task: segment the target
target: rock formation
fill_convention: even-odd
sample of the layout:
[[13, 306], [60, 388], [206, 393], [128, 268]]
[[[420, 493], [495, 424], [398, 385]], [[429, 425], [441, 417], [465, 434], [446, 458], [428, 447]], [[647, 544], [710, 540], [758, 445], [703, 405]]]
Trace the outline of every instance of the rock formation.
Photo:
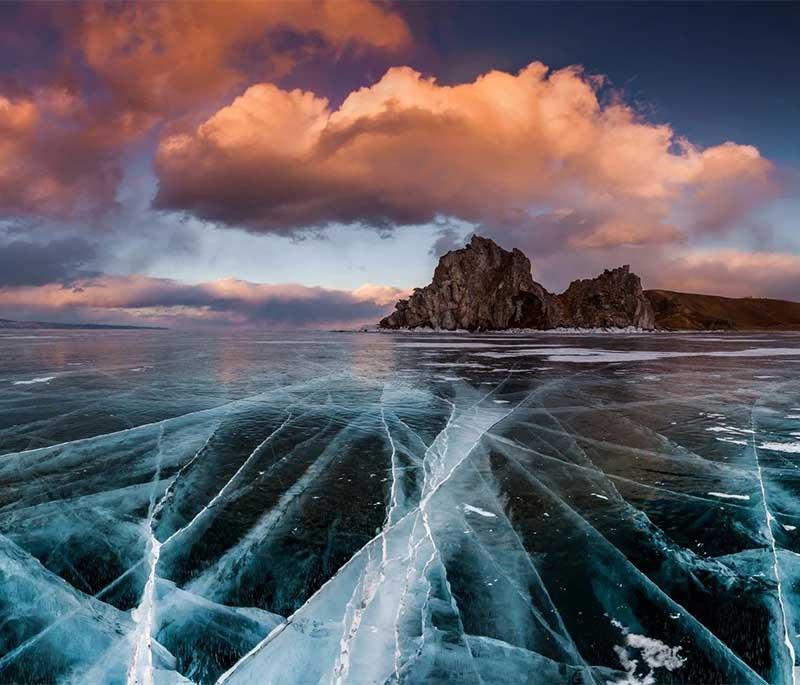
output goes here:
[[612, 270], [607, 270], [596, 278], [573, 281], [565, 292], [558, 296], [566, 313], [566, 318], [571, 326], [585, 328], [620, 328], [631, 326], [649, 330], [655, 328], [655, 316], [650, 302], [644, 295], [640, 278], [628, 270], [630, 266], [626, 265]]
[[489, 239], [474, 236], [466, 248], [449, 252], [441, 257], [430, 285], [416, 289], [409, 299], [398, 302], [395, 311], [380, 322], [382, 328], [428, 328], [448, 330], [499, 330], [511, 328], [549, 328], [559, 324], [562, 314], [558, 300], [532, 279], [530, 260], [518, 249], [508, 252]]
[[449, 252], [442, 257], [428, 286], [416, 289], [409, 299], [398, 301], [395, 311], [380, 322], [380, 327], [389, 329], [410, 328], [423, 328], [478, 331], [517, 328], [547, 329], [559, 327], [628, 327], [653, 328], [654, 320], [652, 308], [643, 293], [640, 280], [627, 266], [608, 271], [594, 279], [573, 282], [565, 293], [558, 296], [550, 293], [532, 279], [530, 260], [519, 250], [506, 251], [489, 239], [475, 236], [465, 248]]

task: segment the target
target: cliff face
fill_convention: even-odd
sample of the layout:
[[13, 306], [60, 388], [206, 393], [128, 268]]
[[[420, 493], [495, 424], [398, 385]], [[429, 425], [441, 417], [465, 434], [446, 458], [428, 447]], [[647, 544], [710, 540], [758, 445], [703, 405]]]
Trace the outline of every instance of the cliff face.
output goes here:
[[655, 328], [655, 314], [649, 301], [644, 295], [640, 278], [628, 270], [630, 266], [626, 265], [606, 272], [593, 279], [577, 280], [572, 282], [567, 290], [558, 297], [564, 308], [569, 325], [586, 328], [618, 328], [630, 326], [649, 330]]
[[502, 330], [512, 328], [548, 329], [562, 326], [577, 327], [653, 327], [653, 311], [642, 292], [640, 280], [625, 267], [606, 272], [595, 279], [573, 282], [565, 293], [559, 296], [550, 293], [532, 279], [530, 260], [518, 249], [508, 252], [489, 239], [474, 236], [467, 247], [447, 253], [442, 257], [435, 271], [431, 284], [415, 291], [409, 299], [398, 302], [395, 311], [380, 322], [381, 328], [429, 328], [447, 330]]
[[398, 302], [396, 311], [379, 322], [382, 328], [416, 328], [423, 327], [447, 330], [501, 330], [511, 328], [548, 328], [558, 325], [562, 315], [558, 300], [532, 280], [530, 260], [520, 251], [515, 249], [509, 253], [491, 240], [475, 236], [465, 248], [447, 253], [440, 259], [431, 284], [415, 291], [409, 299]]

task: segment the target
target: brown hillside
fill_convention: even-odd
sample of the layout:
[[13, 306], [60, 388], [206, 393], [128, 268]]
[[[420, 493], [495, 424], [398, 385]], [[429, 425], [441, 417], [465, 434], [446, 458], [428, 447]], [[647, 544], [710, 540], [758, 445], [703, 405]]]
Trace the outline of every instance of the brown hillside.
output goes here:
[[649, 290], [644, 292], [654, 308], [656, 328], [668, 329], [710, 330], [709, 329], [787, 331], [800, 330], [800, 303], [762, 298], [728, 298], [719, 296], [683, 293], [661, 290]]

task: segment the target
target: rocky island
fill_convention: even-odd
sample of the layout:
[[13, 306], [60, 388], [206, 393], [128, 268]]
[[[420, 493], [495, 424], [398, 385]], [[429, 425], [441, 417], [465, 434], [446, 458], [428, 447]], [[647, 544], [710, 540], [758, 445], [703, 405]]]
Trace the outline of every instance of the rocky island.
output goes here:
[[474, 235], [467, 247], [449, 252], [440, 258], [431, 283], [423, 288], [417, 288], [409, 298], [398, 302], [395, 311], [380, 322], [380, 327], [386, 329], [403, 329], [426, 328], [445, 330], [491, 331], [519, 328], [532, 329], [550, 329], [563, 327], [586, 328], [620, 328], [633, 327], [649, 330], [655, 327], [654, 311], [643, 291], [640, 278], [624, 266], [607, 271], [593, 279], [574, 281], [564, 293], [557, 295], [549, 292], [532, 278], [530, 260], [519, 250], [506, 251], [490, 239]]
[[641, 280], [627, 265], [606, 271], [594, 278], [573, 281], [564, 293], [554, 295], [532, 279], [530, 259], [518, 249], [507, 251], [488, 238], [474, 236], [466, 247], [449, 252], [441, 257], [430, 284], [414, 290], [411, 296], [398, 302], [395, 311], [379, 322], [381, 329], [416, 329], [490, 331], [515, 329], [596, 328], [613, 329], [633, 328], [645, 330], [800, 330], [800, 303], [762, 298], [730, 298], [655, 290], [643, 291]]

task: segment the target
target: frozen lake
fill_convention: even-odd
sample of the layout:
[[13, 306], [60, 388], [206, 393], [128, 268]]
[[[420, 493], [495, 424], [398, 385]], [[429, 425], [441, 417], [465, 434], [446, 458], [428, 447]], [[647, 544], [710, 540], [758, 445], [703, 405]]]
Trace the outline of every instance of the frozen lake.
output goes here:
[[12, 331], [0, 333], [0, 683], [236, 683], [286, 685], [312, 683], [597, 683], [794, 683], [800, 626], [800, 334], [482, 335], [128, 331]]

